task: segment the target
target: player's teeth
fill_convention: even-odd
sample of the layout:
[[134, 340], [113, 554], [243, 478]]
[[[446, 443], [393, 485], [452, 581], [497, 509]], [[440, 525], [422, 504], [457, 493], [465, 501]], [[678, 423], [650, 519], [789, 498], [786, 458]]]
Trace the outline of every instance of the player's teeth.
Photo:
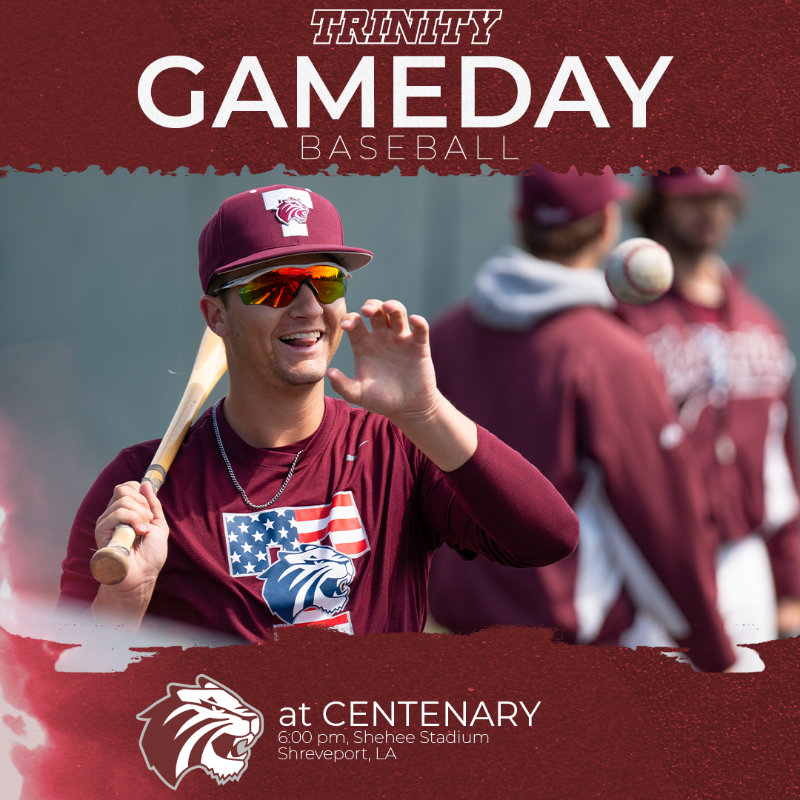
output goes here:
[[310, 338], [317, 339], [322, 335], [318, 332], [314, 332], [312, 333], [299, 333], [280, 337], [282, 341], [289, 341], [294, 339], [305, 338]]

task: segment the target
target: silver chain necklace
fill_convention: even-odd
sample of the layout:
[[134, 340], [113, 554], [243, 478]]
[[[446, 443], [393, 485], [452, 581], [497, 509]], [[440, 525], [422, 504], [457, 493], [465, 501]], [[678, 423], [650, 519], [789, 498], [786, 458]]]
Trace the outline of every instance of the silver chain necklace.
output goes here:
[[304, 451], [302, 448], [296, 455], [283, 484], [277, 493], [271, 500], [266, 503], [258, 505], [251, 502], [236, 478], [222, 442], [217, 421], [217, 408], [221, 400], [220, 400], [212, 407], [212, 420], [217, 442], [222, 456], [232, 481], [235, 487], [239, 492], [246, 505], [253, 510], [261, 510], [273, 504], [281, 495], [288, 485], [290, 481], [298, 461]]

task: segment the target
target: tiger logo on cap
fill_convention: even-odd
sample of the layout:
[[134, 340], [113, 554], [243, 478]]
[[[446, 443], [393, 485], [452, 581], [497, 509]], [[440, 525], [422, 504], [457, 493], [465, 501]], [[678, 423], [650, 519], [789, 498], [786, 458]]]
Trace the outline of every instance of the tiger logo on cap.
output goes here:
[[286, 225], [294, 221], [302, 224], [306, 223], [310, 209], [298, 199], [294, 198], [284, 198], [274, 210], [276, 217], [281, 224]]

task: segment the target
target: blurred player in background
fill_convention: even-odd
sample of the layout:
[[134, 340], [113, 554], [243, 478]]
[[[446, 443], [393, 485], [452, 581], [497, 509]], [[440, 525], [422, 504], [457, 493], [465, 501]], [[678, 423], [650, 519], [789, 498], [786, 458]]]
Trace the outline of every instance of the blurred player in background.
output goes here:
[[669, 393], [680, 408], [680, 422], [697, 451], [709, 507], [718, 538], [718, 575], [719, 605], [728, 630], [738, 642], [758, 642], [797, 632], [800, 627], [800, 537], [796, 463], [790, 420], [789, 381], [796, 365], [776, 316], [744, 287], [719, 256], [746, 197], [741, 180], [725, 165], [710, 175], [697, 168], [687, 173], [678, 168], [652, 178], [633, 215], [645, 234], [670, 250], [676, 272], [672, 291], [647, 308], [620, 304], [618, 314], [644, 336], [663, 372]]
[[614, 303], [598, 267], [620, 237], [620, 201], [628, 189], [608, 171], [600, 176], [549, 173], [538, 165], [521, 179], [519, 226], [522, 248], [510, 247], [484, 265], [478, 275], [471, 303], [454, 309], [433, 327], [431, 345], [439, 389], [460, 409], [536, 464], [575, 509], [582, 529], [577, 552], [559, 564], [521, 574], [477, 560], [466, 560], [453, 551], [436, 554], [430, 578], [431, 611], [439, 623], [465, 633], [490, 624], [541, 625], [559, 629], [568, 642], [616, 645], [638, 612], [648, 611], [683, 646], [701, 669], [722, 670], [735, 661], [715, 606], [714, 543], [702, 520], [700, 483], [656, 366], [640, 337], [609, 313]]

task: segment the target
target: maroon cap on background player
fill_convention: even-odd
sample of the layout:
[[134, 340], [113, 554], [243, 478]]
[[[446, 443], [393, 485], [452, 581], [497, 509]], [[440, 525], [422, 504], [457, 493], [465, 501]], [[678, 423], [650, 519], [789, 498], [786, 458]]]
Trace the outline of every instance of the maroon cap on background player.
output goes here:
[[574, 166], [565, 174], [549, 172], [540, 163], [522, 173], [521, 188], [521, 202], [518, 215], [522, 220], [543, 227], [554, 227], [567, 224], [599, 211], [608, 203], [628, 198], [632, 191], [629, 186], [614, 175], [610, 167], [606, 167], [601, 175], [580, 174]]
[[206, 292], [213, 277], [237, 268], [269, 259], [307, 253], [331, 253], [349, 272], [361, 268], [372, 259], [372, 253], [368, 250], [344, 246], [342, 225], [339, 215], [332, 203], [321, 196], [309, 190], [285, 185], [275, 185], [255, 189], [227, 198], [205, 226], [199, 239], [199, 273], [203, 288]]
[[694, 168], [686, 172], [679, 167], [674, 167], [667, 173], [660, 171], [652, 178], [653, 189], [660, 194], [668, 196], [678, 196], [724, 194], [731, 195], [743, 199], [746, 195], [746, 190], [744, 184], [730, 168], [723, 165], [710, 175], [700, 168]]

